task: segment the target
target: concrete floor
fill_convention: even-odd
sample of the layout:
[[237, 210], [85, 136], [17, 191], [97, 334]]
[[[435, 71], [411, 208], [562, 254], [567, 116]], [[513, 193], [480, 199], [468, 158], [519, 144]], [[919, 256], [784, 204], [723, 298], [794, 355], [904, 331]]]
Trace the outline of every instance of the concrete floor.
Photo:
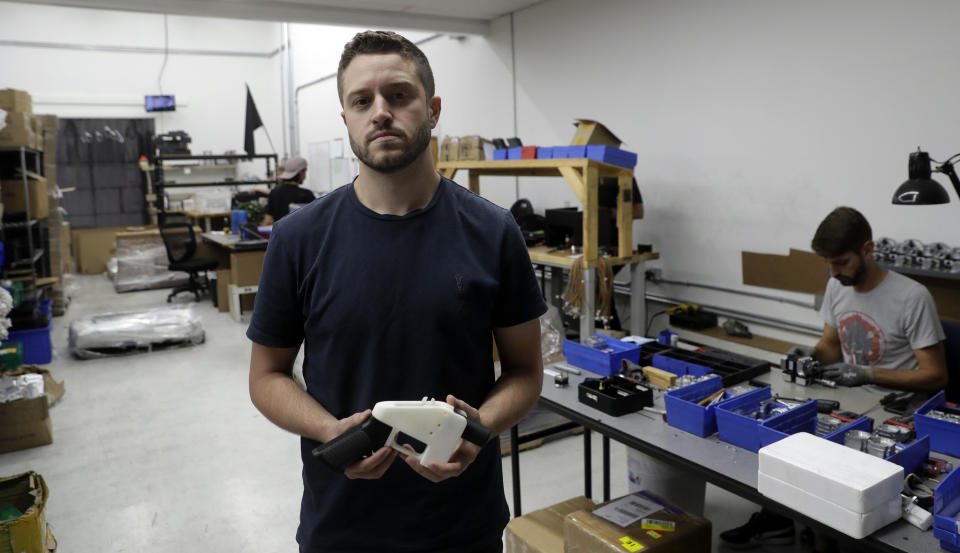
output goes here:
[[[208, 300], [192, 304], [206, 331], [205, 345], [99, 360], [78, 361], [69, 356], [67, 341], [69, 322], [95, 313], [141, 310], [165, 305], [166, 290], [117, 294], [105, 276], [78, 276], [67, 315], [53, 320], [54, 361], [47, 367], [56, 379], [66, 381], [66, 395], [52, 410], [54, 444], [0, 455], [0, 476], [34, 470], [42, 474], [51, 490], [46, 513], [63, 552], [137, 553], [179, 553], [185, 551], [273, 552], [296, 551], [295, 537], [301, 489], [298, 438], [273, 426], [251, 404], [246, 386], [250, 346], [244, 335], [245, 326], [216, 311]], [[573, 435], [521, 453], [522, 500], [524, 513], [582, 494], [582, 437]], [[720, 551], [715, 534], [746, 520], [755, 506], [714, 486], [707, 486], [706, 514], [714, 523], [714, 551]], [[625, 448], [612, 443], [612, 491], [614, 498], [628, 492]], [[594, 487], [599, 498], [601, 449], [599, 436], [594, 435]], [[503, 458], [507, 499], [511, 501], [510, 465], [509, 457]], [[805, 551], [800, 545], [773, 551]]]

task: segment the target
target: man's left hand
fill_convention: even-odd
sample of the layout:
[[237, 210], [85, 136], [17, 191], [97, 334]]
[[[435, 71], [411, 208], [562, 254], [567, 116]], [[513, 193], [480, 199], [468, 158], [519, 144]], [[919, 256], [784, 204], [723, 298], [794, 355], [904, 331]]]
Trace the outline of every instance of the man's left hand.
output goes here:
[[835, 381], [838, 385], [852, 387], [866, 384], [870, 384], [874, 382], [874, 373], [872, 367], [838, 362], [825, 367], [821, 378], [828, 380]]
[[[478, 446], [461, 438], [448, 463], [432, 463], [427, 466], [421, 465], [419, 459], [406, 455], [401, 454], [408, 465], [416, 472], [422, 476], [434, 482], [438, 482], [461, 475], [476, 458], [482, 449]], [[480, 421], [479, 411], [475, 408], [449, 394], [445, 400], [456, 409], [464, 412], [469, 420]], [[412, 447], [405, 445], [405, 447], [413, 451]]]

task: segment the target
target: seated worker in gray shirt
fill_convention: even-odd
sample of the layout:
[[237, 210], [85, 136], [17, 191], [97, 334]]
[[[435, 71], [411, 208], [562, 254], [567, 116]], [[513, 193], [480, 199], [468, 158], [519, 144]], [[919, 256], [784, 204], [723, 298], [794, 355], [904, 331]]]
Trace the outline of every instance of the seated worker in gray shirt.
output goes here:
[[[931, 295], [925, 287], [909, 278], [880, 267], [873, 258], [874, 245], [871, 226], [861, 213], [851, 207], [837, 207], [820, 223], [811, 244], [813, 251], [826, 261], [830, 275], [820, 312], [825, 324], [822, 336], [810, 354], [826, 368], [823, 377], [844, 386], [871, 384], [904, 391], [934, 393], [946, 387], [948, 379], [943, 341], [945, 336]], [[763, 509], [742, 526], [722, 532], [719, 539], [730, 549], [746, 549], [762, 545], [793, 543], [794, 525], [791, 519]], [[815, 551], [829, 550], [831, 546], [824, 535], [816, 535]]]

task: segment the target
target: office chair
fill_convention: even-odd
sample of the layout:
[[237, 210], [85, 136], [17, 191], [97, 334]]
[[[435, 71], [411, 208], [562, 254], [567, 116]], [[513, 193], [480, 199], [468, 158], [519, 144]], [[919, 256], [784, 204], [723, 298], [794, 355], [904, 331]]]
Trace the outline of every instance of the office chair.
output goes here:
[[960, 323], [941, 321], [945, 335], [944, 347], [948, 374], [948, 384], [946, 390], [946, 400], [953, 402], [960, 402]]
[[[167, 268], [172, 271], [180, 271], [188, 273], [189, 277], [187, 284], [176, 287], [167, 297], [167, 302], [171, 302], [172, 298], [181, 292], [188, 291], [194, 293], [195, 297], [199, 302], [201, 292], [208, 291], [209, 283], [205, 275], [206, 271], [216, 270], [218, 263], [215, 259], [199, 258], [194, 258], [197, 246], [193, 226], [188, 223], [168, 221], [160, 225], [160, 231], [166, 250], [169, 263]], [[202, 278], [201, 273], [205, 273]]]

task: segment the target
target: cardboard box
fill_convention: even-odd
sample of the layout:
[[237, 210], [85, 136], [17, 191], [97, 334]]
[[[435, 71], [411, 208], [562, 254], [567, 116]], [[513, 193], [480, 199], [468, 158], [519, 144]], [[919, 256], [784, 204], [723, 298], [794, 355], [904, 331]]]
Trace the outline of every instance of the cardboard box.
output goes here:
[[0, 109], [10, 112], [19, 112], [28, 114], [32, 114], [32, 100], [30, 94], [25, 91], [13, 89], [4, 89], [0, 91]]
[[232, 252], [230, 255], [230, 268], [231, 272], [230, 283], [239, 286], [247, 286], [258, 285], [260, 279], [265, 251], [245, 251], [243, 252]]
[[743, 284], [814, 294], [823, 294], [829, 277], [824, 260], [812, 252], [790, 249], [788, 255], [765, 254], [743, 251], [742, 256], [742, 278]]
[[605, 145], [617, 148], [621, 145], [622, 141], [602, 124], [596, 121], [588, 119], [577, 119], [574, 123], [577, 129], [571, 142], [572, 146], [597, 145]]
[[6, 126], [0, 132], [0, 147], [25, 147], [35, 149], [37, 145], [36, 133], [34, 132], [32, 119], [30, 114], [18, 112], [8, 112], [6, 115]]
[[575, 511], [588, 510], [596, 506], [592, 500], [581, 496], [527, 514], [513, 519], [508, 524], [505, 531], [505, 553], [559, 553], [564, 551], [564, 523], [566, 515]]
[[45, 504], [49, 496], [49, 490], [40, 474], [32, 471], [0, 479], [0, 503], [11, 505], [24, 514], [16, 518], [0, 522], [0, 543], [4, 544], [4, 551], [21, 552], [54, 553], [58, 547], [51, 529], [46, 522]]
[[[686, 513], [649, 492], [645, 491], [614, 500], [588, 510], [575, 511], [567, 515], [564, 526], [564, 553], [617, 553], [642, 551], [646, 553], [709, 553], [711, 549], [711, 524], [709, 520]], [[616, 514], [630, 511], [640, 517], [622, 526], [603, 517], [609, 513]], [[628, 517], [625, 522], [635, 517]]]
[[97, 274], [105, 272], [107, 263], [115, 252], [116, 233], [126, 230], [135, 230], [130, 227], [103, 227], [100, 228], [76, 229], [72, 231], [73, 254], [76, 261], [78, 271], [82, 274]]
[[53, 439], [49, 409], [63, 396], [65, 389], [63, 383], [54, 381], [49, 372], [34, 365], [25, 365], [12, 371], [4, 372], [3, 377], [32, 373], [43, 375], [45, 391], [44, 397], [17, 400], [10, 402], [0, 403], [0, 453], [20, 450], [52, 443]]
[[228, 268], [221, 268], [216, 270], [217, 284], [217, 288], [216, 292], [217, 296], [217, 307], [219, 312], [229, 312], [229, 308], [228, 287], [230, 283], [231, 275], [231, 270]]
[[439, 157], [439, 161], [457, 161], [459, 158], [459, 139], [455, 137], [446, 136], [441, 143]]
[[477, 135], [460, 137], [459, 142], [459, 146], [458, 159], [462, 161], [481, 161], [493, 158], [494, 147], [491, 141], [483, 138]]
[[[30, 210], [30, 218], [39, 219], [47, 217], [49, 213], [49, 197], [46, 179], [38, 174], [27, 171], [27, 194], [29, 194]], [[6, 213], [22, 213], [27, 211], [27, 197], [24, 193], [23, 179], [14, 178], [0, 181], [0, 194]]]

